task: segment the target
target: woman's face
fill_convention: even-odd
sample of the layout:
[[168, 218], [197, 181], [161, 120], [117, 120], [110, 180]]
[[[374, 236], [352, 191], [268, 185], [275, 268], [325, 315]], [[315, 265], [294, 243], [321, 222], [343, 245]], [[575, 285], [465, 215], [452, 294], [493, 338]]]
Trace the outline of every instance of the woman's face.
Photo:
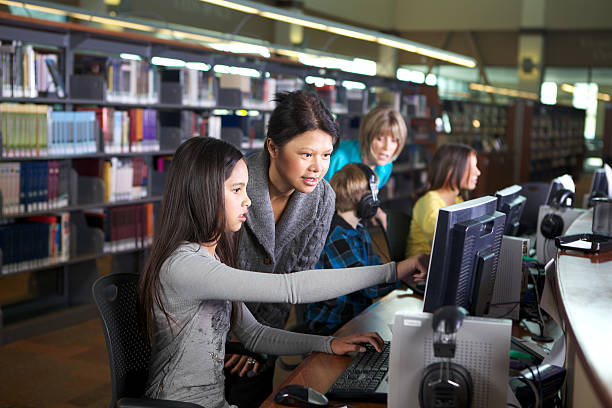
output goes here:
[[477, 184], [478, 178], [481, 173], [477, 166], [477, 158], [475, 153], [471, 153], [466, 164], [466, 168], [462, 179], [460, 187], [461, 189], [470, 190], [470, 191], [475, 189]]
[[226, 231], [233, 232], [239, 231], [245, 221], [251, 201], [247, 194], [246, 189], [248, 181], [248, 171], [247, 166], [244, 160], [240, 160], [236, 164], [229, 177], [224, 183], [224, 198], [226, 221]]
[[388, 164], [392, 159], [396, 151], [400, 141], [394, 136], [390, 129], [386, 129], [388, 130], [380, 132], [372, 141], [371, 146], [371, 153], [375, 163], [368, 163], [371, 165], [375, 165], [382, 166]]
[[303, 193], [311, 193], [328, 170], [330, 163], [330, 156], [333, 150], [332, 136], [322, 130], [316, 129], [299, 134], [281, 148], [270, 141], [270, 153], [271, 163], [284, 186], [275, 186], [280, 189], [294, 189]]

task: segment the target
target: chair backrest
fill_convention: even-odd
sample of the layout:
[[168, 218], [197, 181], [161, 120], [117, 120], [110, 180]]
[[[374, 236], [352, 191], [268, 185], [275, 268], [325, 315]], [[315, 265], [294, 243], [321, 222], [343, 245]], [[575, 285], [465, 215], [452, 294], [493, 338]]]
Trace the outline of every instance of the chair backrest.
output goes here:
[[117, 273], [99, 277], [92, 286], [93, 298], [100, 316], [105, 337], [110, 367], [112, 391], [112, 397], [109, 407], [114, 407], [117, 400], [126, 397], [138, 398], [143, 396], [146, 384], [151, 350], [144, 331], [137, 302], [137, 288], [139, 276], [135, 274]]
[[387, 234], [389, 242], [389, 247], [391, 260], [398, 262], [405, 259], [406, 247], [407, 240], [410, 229], [411, 217], [407, 214], [403, 212], [392, 210], [387, 210]]
[[539, 208], [542, 205], [546, 203], [546, 199], [550, 188], [550, 183], [538, 182], [521, 183], [522, 190], [520, 194], [527, 198], [520, 221], [520, 233], [531, 233], [536, 231], [537, 227]]

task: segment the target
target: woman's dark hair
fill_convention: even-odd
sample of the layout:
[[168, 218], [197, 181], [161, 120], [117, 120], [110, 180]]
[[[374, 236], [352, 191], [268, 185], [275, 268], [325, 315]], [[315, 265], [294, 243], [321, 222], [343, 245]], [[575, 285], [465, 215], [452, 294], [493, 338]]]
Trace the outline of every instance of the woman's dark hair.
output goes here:
[[[335, 145], [338, 138], [338, 127], [331, 113], [320, 98], [315, 94], [302, 91], [294, 91], [292, 92], [284, 92], [276, 94], [275, 100], [278, 104], [272, 113], [268, 124], [267, 137], [273, 141], [275, 145], [281, 148], [291, 140], [298, 135], [311, 130], [321, 130], [329, 134], [332, 138], [332, 144]], [[265, 152], [269, 154], [267, 147]]]
[[146, 332], [151, 340], [153, 325], [153, 309], [156, 305], [164, 314], [170, 326], [170, 316], [165, 309], [161, 297], [160, 273], [162, 265], [182, 243], [217, 243], [216, 252], [221, 262], [232, 267], [236, 267], [239, 234], [226, 232], [226, 222], [224, 202], [224, 182], [231, 174], [237, 162], [244, 158], [240, 151], [228, 143], [213, 138], [194, 137], [186, 141], [176, 150], [169, 170], [161, 205], [161, 216], [156, 225], [155, 236], [150, 255], [145, 264], [139, 283], [139, 306], [145, 322]]
[[476, 153], [469, 145], [448, 143], [438, 148], [434, 154], [428, 169], [427, 182], [423, 190], [423, 194], [430, 190], [436, 190], [446, 186], [454, 189], [458, 189], [462, 198], [467, 201], [469, 192], [465, 189], [461, 189], [461, 182], [464, 176], [470, 155]]

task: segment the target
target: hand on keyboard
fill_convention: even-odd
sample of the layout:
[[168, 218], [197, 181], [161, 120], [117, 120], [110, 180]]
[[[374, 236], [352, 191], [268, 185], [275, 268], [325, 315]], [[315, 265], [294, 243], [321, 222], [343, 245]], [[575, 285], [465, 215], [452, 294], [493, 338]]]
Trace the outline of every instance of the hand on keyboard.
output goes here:
[[361, 333], [348, 336], [334, 338], [331, 343], [332, 353], [339, 355], [343, 355], [353, 351], [362, 352], [366, 351], [366, 346], [370, 346], [377, 351], [382, 351], [383, 342], [382, 338], [375, 332], [368, 332], [364, 333]]

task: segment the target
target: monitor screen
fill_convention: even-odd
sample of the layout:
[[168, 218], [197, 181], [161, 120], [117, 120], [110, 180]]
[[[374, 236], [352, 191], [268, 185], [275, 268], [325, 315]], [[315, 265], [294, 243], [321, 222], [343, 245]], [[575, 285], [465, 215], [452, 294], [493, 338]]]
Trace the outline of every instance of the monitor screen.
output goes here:
[[492, 296], [500, 249], [504, 230], [505, 214], [496, 211], [497, 197], [487, 196], [446, 207], [439, 210], [435, 231], [424, 298], [424, 312], [432, 312], [444, 305], [455, 305], [464, 307], [470, 314], [480, 316], [486, 313]]
[[497, 192], [496, 191], [497, 203], [497, 211], [506, 214], [506, 218], [504, 230], [504, 235], [517, 236], [519, 229], [521, 216], [526, 203], [526, 198], [520, 194], [522, 190], [522, 187], [518, 185], [513, 185]]
[[555, 178], [551, 182], [549, 190], [545, 204], [555, 207], [573, 207], [575, 195], [575, 186], [569, 174]]

